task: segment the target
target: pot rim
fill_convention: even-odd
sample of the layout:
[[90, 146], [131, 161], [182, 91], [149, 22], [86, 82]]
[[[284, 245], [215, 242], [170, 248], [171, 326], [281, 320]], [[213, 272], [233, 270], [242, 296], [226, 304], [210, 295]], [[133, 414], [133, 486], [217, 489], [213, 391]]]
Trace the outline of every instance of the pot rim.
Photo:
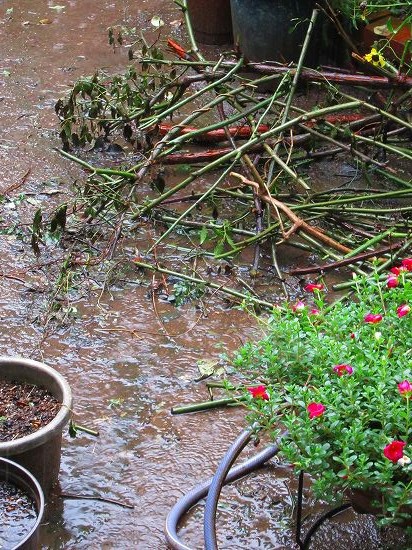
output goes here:
[[[26, 370], [31, 370], [47, 378], [59, 387], [62, 395], [61, 404], [61, 408], [55, 417], [45, 426], [30, 434], [11, 441], [0, 442], [0, 456], [15, 455], [36, 447], [48, 441], [57, 435], [61, 433], [64, 426], [68, 421], [71, 413], [72, 405], [72, 393], [69, 384], [59, 372], [45, 364], [34, 360], [17, 357], [12, 357], [0, 356], [0, 379], [2, 367], [11, 366], [23, 366]], [[47, 386], [47, 382], [39, 381], [39, 386]], [[23, 374], [21, 381], [26, 382]], [[27, 383], [36, 384], [32, 380]]]
[[[36, 520], [29, 532], [19, 541], [17, 545], [13, 546], [11, 550], [18, 550], [25, 543], [30, 540], [38, 529], [43, 518], [45, 506], [45, 500], [43, 491], [37, 479], [25, 468], [19, 464], [3, 457], [0, 457], [0, 479], [4, 478], [4, 481], [7, 481], [18, 486], [29, 496], [35, 501], [36, 513], [37, 515]], [[6, 467], [10, 475], [10, 479], [6, 479], [4, 466]], [[20, 487], [18, 481], [22, 482], [28, 487]], [[32, 494], [28, 494], [29, 493], [28, 489], [30, 489]]]

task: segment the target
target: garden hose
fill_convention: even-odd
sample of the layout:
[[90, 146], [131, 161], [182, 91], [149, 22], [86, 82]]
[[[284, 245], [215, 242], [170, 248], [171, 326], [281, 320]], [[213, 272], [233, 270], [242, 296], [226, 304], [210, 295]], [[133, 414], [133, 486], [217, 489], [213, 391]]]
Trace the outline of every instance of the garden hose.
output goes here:
[[217, 546], [210, 546], [211, 541], [216, 542], [215, 514], [217, 503], [213, 505], [214, 500], [219, 497], [222, 486], [234, 481], [246, 475], [261, 466], [276, 455], [279, 449], [277, 445], [270, 445], [253, 457], [241, 464], [231, 469], [231, 466], [241, 452], [251, 439], [253, 433], [249, 429], [242, 432], [229, 449], [221, 463], [215, 476], [198, 485], [178, 501], [169, 513], [166, 519], [165, 530], [166, 538], [169, 545], [175, 550], [194, 550], [182, 542], [177, 533], [177, 527], [180, 521], [190, 508], [207, 495], [212, 485], [214, 486], [213, 493], [213, 499], [209, 505], [210, 510], [207, 521], [205, 516], [204, 529], [205, 545], [206, 549], [213, 548], [217, 548]]

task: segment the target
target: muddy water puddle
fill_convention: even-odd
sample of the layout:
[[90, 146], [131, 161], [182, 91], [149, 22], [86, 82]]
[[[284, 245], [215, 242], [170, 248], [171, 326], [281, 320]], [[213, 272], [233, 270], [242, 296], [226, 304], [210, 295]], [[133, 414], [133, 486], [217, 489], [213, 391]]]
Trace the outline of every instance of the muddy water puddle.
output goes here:
[[[74, 439], [65, 434], [60, 481], [63, 498], [53, 498], [40, 533], [43, 549], [165, 549], [164, 527], [165, 516], [179, 497], [214, 472], [216, 465], [243, 426], [243, 413], [239, 408], [172, 417], [171, 406], [208, 399], [204, 385], [193, 381], [200, 375], [196, 363], [202, 359], [217, 359], [222, 352], [231, 352], [247, 339], [261, 336], [256, 324], [245, 312], [225, 308], [217, 301], [209, 305], [206, 317], [190, 304], [178, 309], [169, 304], [160, 304], [155, 311], [151, 297], [136, 271], [131, 276], [135, 283], [107, 291], [100, 281], [93, 282], [70, 302], [71, 314], [59, 324], [40, 325], [50, 286], [41, 264], [51, 260], [50, 256], [34, 258], [32, 250], [13, 234], [1, 236], [0, 353], [6, 355], [20, 355], [45, 361], [66, 376], [74, 392], [74, 422], [99, 431], [98, 438], [79, 431]], [[158, 14], [167, 22], [180, 20], [180, 13], [171, 1], [104, 1], [97, 3], [90, 0], [58, 2], [34, 0], [29, 3], [3, 2], [0, 7], [1, 58], [0, 83], [0, 157], [1, 161], [0, 190], [10, 199], [2, 205], [2, 217], [19, 225], [22, 232], [39, 204], [46, 210], [69, 194], [71, 185], [85, 174], [52, 150], [60, 146], [53, 104], [78, 77], [91, 74], [100, 66], [114, 72], [128, 63], [125, 49], [108, 47], [107, 27], [115, 25], [138, 26], [155, 39], [149, 20]], [[288, 469], [275, 465], [224, 490], [218, 510], [219, 542], [221, 548], [295, 548], [290, 519], [294, 502], [288, 488], [294, 478]], [[315, 548], [378, 548], [381, 540], [373, 524], [349, 517], [351, 527], [326, 528], [320, 535]], [[202, 548], [201, 509], [196, 507], [182, 527], [182, 534], [192, 548]], [[183, 30], [174, 23], [169, 33], [180, 40]], [[142, 226], [139, 239], [154, 239], [150, 232]], [[116, 500], [118, 504], [98, 500], [82, 499], [81, 495]], [[288, 259], [299, 264], [300, 252]], [[246, 456], [257, 451], [248, 448]]]

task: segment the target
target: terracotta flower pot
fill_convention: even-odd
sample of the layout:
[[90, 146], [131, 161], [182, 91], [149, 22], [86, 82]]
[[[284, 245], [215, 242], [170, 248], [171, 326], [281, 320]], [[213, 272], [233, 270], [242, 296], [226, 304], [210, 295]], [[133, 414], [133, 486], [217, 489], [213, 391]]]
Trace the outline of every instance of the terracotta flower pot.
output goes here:
[[70, 388], [65, 379], [54, 369], [40, 362], [22, 358], [0, 357], [0, 379], [36, 385], [45, 388], [62, 404], [60, 410], [50, 423], [31, 434], [17, 439], [0, 443], [0, 456], [9, 458], [26, 468], [39, 482], [46, 496], [50, 493], [53, 486], [57, 483], [60, 466], [62, 435], [63, 428], [68, 423], [72, 406], [72, 396]]
[[225, 44], [232, 43], [232, 26], [230, 4], [230, 0], [187, 0], [188, 8], [191, 22], [195, 37], [198, 42], [205, 44]]
[[[39, 529], [44, 513], [44, 496], [41, 488], [38, 482], [29, 471], [14, 462], [4, 458], [0, 458], [0, 482], [6, 482], [20, 490], [32, 500], [35, 508], [36, 516], [35, 522], [20, 536], [18, 541], [7, 539], [7, 532], [2, 531], [0, 526], [1, 539], [5, 539], [5, 544], [12, 543], [12, 547], [9, 545], [3, 547], [8, 548], [12, 548], [12, 550], [37, 550], [39, 547]], [[15, 517], [12, 521], [22, 521], [18, 513], [14, 512]], [[22, 525], [19, 525], [20, 530]]]

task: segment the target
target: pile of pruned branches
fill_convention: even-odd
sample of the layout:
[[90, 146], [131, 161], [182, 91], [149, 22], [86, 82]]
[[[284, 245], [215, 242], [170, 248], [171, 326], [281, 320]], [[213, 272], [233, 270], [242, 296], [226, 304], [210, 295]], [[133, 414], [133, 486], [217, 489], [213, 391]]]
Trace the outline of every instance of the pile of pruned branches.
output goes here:
[[[406, 252], [411, 243], [410, 218], [412, 212], [411, 141], [412, 125], [410, 121], [412, 85], [407, 63], [404, 70], [387, 73], [359, 55], [360, 72], [305, 69], [305, 54], [317, 15], [315, 8], [297, 66], [248, 62], [237, 52], [226, 52], [213, 60], [205, 59], [195, 43], [185, 2], [180, 2], [186, 18], [190, 47], [186, 48], [169, 38], [165, 47], [144, 45], [136, 63], [136, 52], [130, 53], [131, 65], [124, 74], [112, 76], [101, 73], [79, 80], [66, 98], [59, 101], [55, 108], [61, 121], [62, 154], [83, 166], [88, 179], [78, 187], [74, 203], [60, 208], [51, 221], [54, 226], [65, 227], [68, 215], [81, 212], [85, 225], [104, 224], [111, 235], [99, 257], [111, 257], [122, 234], [132, 236], [138, 220], [153, 220], [163, 231], [134, 261], [141, 267], [185, 278], [190, 282], [213, 287], [214, 283], [193, 272], [176, 272], [163, 265], [155, 251], [184, 232], [188, 247], [195, 249], [196, 255], [232, 261], [245, 249], [253, 248], [252, 274], [259, 271], [263, 254], [267, 255], [280, 279], [285, 280], [275, 256], [280, 245], [297, 247], [315, 255], [317, 261], [292, 272], [297, 275], [323, 272], [345, 266], [360, 273], [368, 272], [371, 259], [378, 257], [381, 271]], [[349, 160], [361, 176], [362, 185], [338, 187], [331, 178], [330, 187], [315, 193], [306, 166], [335, 156]], [[115, 162], [101, 166], [91, 160], [97, 148], [107, 148], [121, 142], [129, 152], [121, 157], [121, 166]], [[249, 291], [222, 288], [238, 298], [247, 296], [258, 304], [271, 305]], [[303, 84], [307, 95], [302, 108], [302, 94], [296, 92]], [[170, 179], [171, 165], [181, 165]]]

